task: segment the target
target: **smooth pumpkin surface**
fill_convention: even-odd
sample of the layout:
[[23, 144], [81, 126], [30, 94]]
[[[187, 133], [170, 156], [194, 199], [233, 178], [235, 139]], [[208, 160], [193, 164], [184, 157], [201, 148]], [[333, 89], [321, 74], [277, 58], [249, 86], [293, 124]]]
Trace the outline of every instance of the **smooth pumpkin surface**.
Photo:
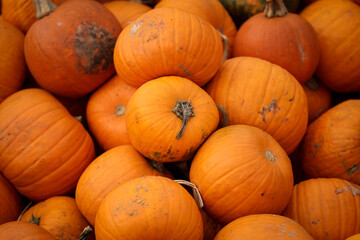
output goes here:
[[335, 240], [344, 239], [360, 231], [359, 218], [360, 220], [360, 188], [359, 186], [337, 178], [318, 178], [316, 179], [310, 179], [299, 183], [294, 186], [292, 197], [283, 215], [293, 219], [302, 225], [305, 229], [314, 239], [323, 240]]
[[26, 73], [26, 67], [24, 55], [24, 40], [25, 36], [18, 28], [11, 24], [0, 18], [0, 53], [1, 51], [0, 60], [0, 103], [7, 97], [20, 89], [25, 79]]
[[347, 240], [359, 240], [360, 238], [360, 234], [356, 234], [348, 238], [345, 239]]
[[54, 12], [34, 23], [27, 33], [25, 39], [24, 49], [26, 62], [32, 75], [41, 87], [59, 96], [71, 98], [79, 98], [89, 93], [98, 87], [114, 74], [113, 57], [113, 49], [117, 38], [121, 30], [120, 25], [112, 13], [105, 7], [101, 4], [95, 1], [83, 0], [68, 1], [56, 8]]
[[203, 225], [201, 215], [197, 205], [195, 201], [189, 193], [179, 184], [167, 178], [163, 177], [147, 176], [132, 180], [121, 185], [112, 191], [102, 202], [97, 213], [95, 223], [95, 232], [97, 240], [110, 239], [118, 239], [137, 240], [144, 239], [153, 240], [158, 239], [203, 240]]
[[144, 156], [155, 161], [164, 162], [188, 161], [193, 155], [197, 149], [216, 128], [219, 121], [219, 114], [216, 105], [210, 96], [201, 88], [191, 81], [185, 78], [174, 76], [168, 76], [155, 79], [144, 84], [134, 92], [128, 103], [125, 115], [126, 126], [131, 144]]
[[13, 240], [54, 240], [57, 239], [53, 237], [49, 232], [42, 228], [36, 225], [30, 223], [19, 221], [13, 221], [0, 225], [0, 239]]
[[123, 145], [111, 149], [98, 156], [85, 170], [82, 174], [77, 184], [75, 197], [77, 205], [82, 213], [91, 224], [94, 225], [96, 213], [102, 200], [114, 189], [118, 186], [132, 179], [139, 177], [150, 175], [160, 176], [162, 174], [158, 171], [152, 168], [145, 158], [130, 145]]
[[69, 114], [65, 107], [49, 93], [41, 89], [24, 89], [13, 94], [3, 101], [0, 105], [0, 115], [3, 116], [0, 120], [0, 170], [4, 175], [22, 195], [33, 201], [37, 201], [44, 200], [52, 196], [59, 195], [71, 192], [74, 188], [79, 177], [89, 163], [93, 160], [95, 153], [94, 144], [90, 136], [81, 123]]
[[121, 79], [116, 75], [108, 81], [93, 93], [92, 94], [87, 104], [86, 110], [87, 122], [91, 132], [103, 150], [108, 150], [119, 145], [130, 144], [130, 142], [126, 127], [125, 118], [125, 114], [128, 102], [130, 98], [137, 89], [129, 86]]
[[43, 228], [53, 235], [57, 239], [78, 240], [82, 232], [85, 227], [89, 226], [89, 224], [79, 210], [77, 206], [74, 198], [66, 196], [58, 196], [49, 198], [44, 201], [37, 203], [31, 207], [21, 216], [20, 221], [29, 222], [37, 225]]
[[289, 218], [280, 215], [268, 214], [254, 214], [239, 218], [233, 221], [224, 227], [216, 236], [213, 240], [254, 240], [271, 239], [294, 240], [311, 240], [313, 239], [305, 230], [300, 224], [293, 220]]
[[360, 165], [359, 161], [360, 153], [360, 99], [349, 99], [338, 104], [327, 111], [309, 125], [303, 140], [301, 148], [301, 159], [303, 169], [307, 176], [312, 178], [323, 177], [335, 177], [345, 179], [356, 184], [360, 184]]
[[230, 125], [237, 124], [244, 124], [254, 126], [262, 129], [276, 139], [288, 154], [295, 150], [305, 133], [307, 125], [308, 113], [307, 100], [304, 91], [298, 81], [287, 71], [279, 66], [258, 58], [250, 57], [236, 57], [225, 61], [216, 75], [205, 88], [216, 104], [224, 107], [228, 113]]
[[279, 144], [266, 132], [256, 127], [244, 125], [230, 125], [214, 132], [204, 143], [198, 150], [193, 159], [190, 170], [190, 181], [198, 187], [204, 202], [204, 210], [216, 221], [224, 225], [240, 217], [251, 214], [266, 213], [280, 214], [285, 208], [291, 196], [293, 185], [293, 174], [290, 160], [285, 152]]
[[221, 37], [213, 26], [198, 16], [177, 8], [158, 8], [150, 11], [141, 16], [134, 22], [123, 29], [116, 42], [114, 53], [114, 63], [117, 74], [129, 85], [137, 88], [146, 82], [159, 77], [172, 75], [189, 78], [201, 87], [214, 75], [221, 65], [223, 52]]
[[343, 0], [332, 1], [317, 1], [303, 9], [299, 14], [311, 23], [317, 33], [320, 42], [321, 54], [319, 65], [315, 75], [328, 87], [335, 92], [356, 92], [360, 91], [360, 47], [359, 43], [360, 35], [360, 7], [351, 1]]

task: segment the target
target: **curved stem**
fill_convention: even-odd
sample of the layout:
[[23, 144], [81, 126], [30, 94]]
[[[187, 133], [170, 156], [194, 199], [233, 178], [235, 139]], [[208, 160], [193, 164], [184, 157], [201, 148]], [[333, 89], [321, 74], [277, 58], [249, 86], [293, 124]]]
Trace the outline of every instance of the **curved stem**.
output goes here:
[[219, 33], [223, 43], [223, 57], [222, 61], [225, 62], [223, 61], [227, 60], [228, 57], [229, 45], [228, 37], [222, 33], [218, 30], [217, 30]]
[[229, 126], [229, 122], [228, 113], [226, 109], [221, 105], [217, 105], [217, 107], [220, 112], [222, 117], [221, 120], [221, 126], [224, 127]]
[[200, 192], [196, 185], [188, 181], [184, 180], [173, 180], [176, 182], [180, 184], [185, 185], [191, 187], [193, 191], [193, 195], [196, 202], [199, 208], [202, 208], [204, 205]]
[[32, 204], [32, 202], [29, 202], [22, 211], [19, 216], [18, 215], [17, 221], [20, 221], [21, 218], [25, 212], [29, 209]]
[[266, 0], [266, 4], [264, 12], [265, 16], [269, 18], [276, 17], [282, 17], [286, 15], [287, 13], [288, 12], [286, 7], [282, 0]]
[[87, 238], [92, 232], [93, 231], [91, 227], [90, 226], [86, 226], [88, 227], [85, 227], [83, 231], [80, 235], [78, 239], [79, 240], [83, 240], [87, 239]]
[[40, 19], [48, 15], [52, 12], [57, 8], [57, 5], [54, 4], [50, 1], [52, 0], [33, 0], [34, 8], [35, 8], [36, 18], [39, 19]]
[[179, 139], [181, 138], [185, 129], [190, 118], [190, 117], [194, 117], [195, 115], [193, 112], [193, 108], [189, 99], [189, 101], [178, 100], [175, 106], [172, 110], [172, 112], [176, 114], [176, 116], [182, 120], [183, 121], [182, 124], [181, 128], [176, 138]]

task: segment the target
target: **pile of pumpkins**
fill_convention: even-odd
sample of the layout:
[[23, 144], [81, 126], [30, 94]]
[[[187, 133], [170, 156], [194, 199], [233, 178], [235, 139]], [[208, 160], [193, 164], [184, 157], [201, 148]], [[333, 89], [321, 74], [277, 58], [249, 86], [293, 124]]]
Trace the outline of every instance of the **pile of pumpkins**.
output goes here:
[[182, 239], [186, 240], [263, 239], [360, 239], [360, 69], [360, 0], [245, 1], [215, 0], [104, 1], [86, 0], [1, 0], [0, 37], [0, 239]]

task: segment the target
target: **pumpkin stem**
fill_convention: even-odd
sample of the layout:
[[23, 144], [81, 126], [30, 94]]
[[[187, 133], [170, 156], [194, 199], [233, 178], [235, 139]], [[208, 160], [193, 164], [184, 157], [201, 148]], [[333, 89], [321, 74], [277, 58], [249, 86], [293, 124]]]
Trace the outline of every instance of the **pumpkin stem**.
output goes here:
[[161, 162], [159, 162], [149, 159], [146, 160], [148, 161], [150, 166], [154, 169], [158, 171], [163, 174], [165, 174], [165, 168], [163, 163]]
[[217, 105], [217, 107], [220, 112], [222, 117], [221, 118], [221, 126], [224, 127], [229, 126], [229, 122], [228, 113], [226, 109], [221, 105]]
[[227, 60], [228, 57], [229, 45], [228, 37], [222, 33], [221, 32], [220, 30], [217, 30], [219, 33], [222, 40], [223, 46], [223, 57], [222, 61], [223, 63], [226, 59]]
[[29, 209], [32, 204], [32, 202], [29, 202], [22, 211], [19, 216], [18, 215], [17, 221], [20, 221], [21, 218], [25, 212]]
[[78, 239], [79, 240], [83, 240], [87, 239], [87, 238], [92, 232], [93, 231], [91, 227], [90, 226], [86, 226], [88, 227], [85, 227], [83, 231], [80, 235]]
[[125, 114], [126, 108], [124, 105], [118, 105], [117, 107], [116, 105], [115, 114], [118, 116], [123, 116], [121, 115]]
[[276, 159], [272, 152], [268, 150], [266, 150], [265, 153], [266, 158], [270, 161], [272, 162], [276, 161]]
[[35, 8], [36, 18], [39, 19], [40, 19], [48, 15], [52, 12], [57, 8], [57, 5], [54, 4], [50, 1], [52, 0], [33, 0], [34, 8]]
[[172, 110], [172, 112], [176, 114], [176, 116], [182, 120], [183, 121], [182, 124], [181, 128], [176, 138], [179, 139], [181, 138], [185, 129], [190, 118], [190, 117], [194, 117], [195, 115], [193, 112], [193, 108], [190, 102], [190, 100], [188, 101], [178, 100], [175, 106]]
[[305, 84], [310, 90], [316, 91], [320, 86], [317, 80], [313, 77], [309, 79]]
[[188, 181], [184, 180], [173, 180], [176, 182], [180, 184], [188, 186], [192, 188], [194, 198], [199, 208], [202, 208], [204, 206], [202, 198], [199, 190], [196, 185]]
[[288, 12], [286, 7], [282, 0], [266, 0], [266, 4], [264, 12], [265, 16], [269, 18], [276, 17], [282, 17], [286, 15], [287, 13]]

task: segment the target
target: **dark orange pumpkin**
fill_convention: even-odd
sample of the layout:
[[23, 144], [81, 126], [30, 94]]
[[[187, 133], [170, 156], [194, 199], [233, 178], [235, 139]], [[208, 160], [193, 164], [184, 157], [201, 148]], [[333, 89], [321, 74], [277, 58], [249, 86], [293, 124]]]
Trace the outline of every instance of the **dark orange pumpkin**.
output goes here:
[[130, 144], [125, 122], [125, 114], [128, 102], [130, 98], [136, 90], [135, 88], [129, 86], [121, 79], [116, 75], [115, 75], [92, 94], [88, 102], [86, 110], [87, 120], [90, 130], [93, 135], [103, 150], [108, 150], [119, 145]]
[[17, 92], [5, 99], [0, 105], [0, 152], [0, 170], [21, 194], [34, 201], [44, 200], [52, 196], [64, 194], [71, 192], [74, 188], [79, 177], [86, 167], [93, 159], [95, 154], [93, 141], [80, 122], [70, 115], [63, 105], [50, 94], [42, 89], [25, 89]]
[[232, 125], [220, 129], [213, 133], [204, 143], [199, 149], [195, 155], [190, 170], [190, 181], [198, 187], [204, 202], [204, 210], [216, 221], [225, 225], [238, 218], [246, 215], [260, 213], [267, 213], [280, 214], [285, 208], [291, 196], [293, 185], [293, 176], [290, 159], [282, 148], [269, 134], [258, 128], [252, 126], [242, 125]]
[[52, 236], [49, 232], [42, 228], [36, 225], [30, 223], [19, 221], [13, 221], [0, 225], [0, 239], [13, 240], [54, 240], [57, 239]]
[[214, 27], [209, 23], [198, 16], [177, 8], [156, 8], [144, 14], [133, 23], [124, 28], [117, 40], [114, 52], [114, 62], [117, 74], [129, 85], [137, 88], [146, 82], [159, 77], [172, 75], [185, 77], [193, 81], [201, 87], [210, 80], [214, 75], [221, 65], [223, 52], [221, 37]]
[[32, 75], [41, 87], [57, 95], [72, 98], [78, 98], [88, 94], [103, 83], [114, 74], [113, 57], [113, 49], [117, 38], [121, 30], [120, 25], [112, 13], [105, 7], [101, 4], [95, 1], [83, 0], [68, 1], [58, 7], [50, 15], [43, 18], [34, 23], [27, 33], [25, 39], [25, 54], [26, 62]]

